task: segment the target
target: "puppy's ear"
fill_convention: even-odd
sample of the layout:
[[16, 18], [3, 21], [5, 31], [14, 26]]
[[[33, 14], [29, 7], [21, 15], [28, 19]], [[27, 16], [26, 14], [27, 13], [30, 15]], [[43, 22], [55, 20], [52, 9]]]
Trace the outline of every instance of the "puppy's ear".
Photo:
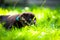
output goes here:
[[22, 16], [27, 18], [28, 17], [33, 18], [35, 16], [33, 15], [35, 14], [31, 13], [27, 12], [29, 13], [23, 13]]
[[29, 15], [27, 13], [23, 13], [21, 16], [23, 17]]

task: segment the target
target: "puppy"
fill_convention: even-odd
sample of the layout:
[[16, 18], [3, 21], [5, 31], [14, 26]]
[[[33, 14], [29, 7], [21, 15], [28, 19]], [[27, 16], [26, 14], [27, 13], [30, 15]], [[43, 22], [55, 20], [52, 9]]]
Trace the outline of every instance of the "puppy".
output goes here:
[[36, 19], [34, 14], [30, 13], [25, 13], [21, 14], [14, 15], [10, 16], [12, 15], [0, 16], [0, 23], [4, 22], [6, 24], [2, 25], [7, 29], [13, 28], [11, 27], [14, 26], [18, 28], [19, 28], [23, 27], [27, 25], [31, 25], [36, 23]]

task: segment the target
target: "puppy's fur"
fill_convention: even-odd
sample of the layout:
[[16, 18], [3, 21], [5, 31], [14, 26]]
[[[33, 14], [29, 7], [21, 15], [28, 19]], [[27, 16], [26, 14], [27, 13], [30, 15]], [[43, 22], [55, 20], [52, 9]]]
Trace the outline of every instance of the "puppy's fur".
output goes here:
[[0, 16], [0, 23], [5, 22], [4, 26], [7, 30], [8, 29], [12, 28], [13, 25], [16, 27], [20, 28], [27, 25], [35, 24], [36, 23], [36, 19], [34, 14], [30, 13], [25, 13], [21, 14], [14, 15], [10, 16], [12, 15]]

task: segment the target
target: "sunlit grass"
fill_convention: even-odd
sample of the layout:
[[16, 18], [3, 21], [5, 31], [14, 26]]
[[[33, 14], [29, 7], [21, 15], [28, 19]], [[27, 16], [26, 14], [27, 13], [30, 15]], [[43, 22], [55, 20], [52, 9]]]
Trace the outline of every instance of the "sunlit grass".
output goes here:
[[36, 7], [38, 8], [31, 8], [27, 7], [23, 9], [22, 7], [22, 9], [20, 8], [13, 9], [15, 10], [9, 8], [7, 9], [0, 8], [0, 15], [12, 15], [21, 13], [26, 12], [33, 12], [31, 13], [35, 14], [36, 20], [36, 22], [37, 20], [36, 25], [26, 26], [19, 29], [17, 28], [14, 29], [13, 27], [11, 30], [7, 30], [3, 27], [4, 26], [0, 24], [0, 40], [60, 40], [60, 11], [56, 8], [57, 9], [46, 8], [42, 8]]

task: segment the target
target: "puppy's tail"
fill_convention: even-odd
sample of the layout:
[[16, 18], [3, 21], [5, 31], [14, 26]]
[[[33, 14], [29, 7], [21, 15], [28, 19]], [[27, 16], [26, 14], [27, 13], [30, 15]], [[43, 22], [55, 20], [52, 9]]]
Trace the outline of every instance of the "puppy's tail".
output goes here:
[[8, 16], [2, 16], [4, 15], [0, 16], [0, 23], [6, 21], [6, 20]]

